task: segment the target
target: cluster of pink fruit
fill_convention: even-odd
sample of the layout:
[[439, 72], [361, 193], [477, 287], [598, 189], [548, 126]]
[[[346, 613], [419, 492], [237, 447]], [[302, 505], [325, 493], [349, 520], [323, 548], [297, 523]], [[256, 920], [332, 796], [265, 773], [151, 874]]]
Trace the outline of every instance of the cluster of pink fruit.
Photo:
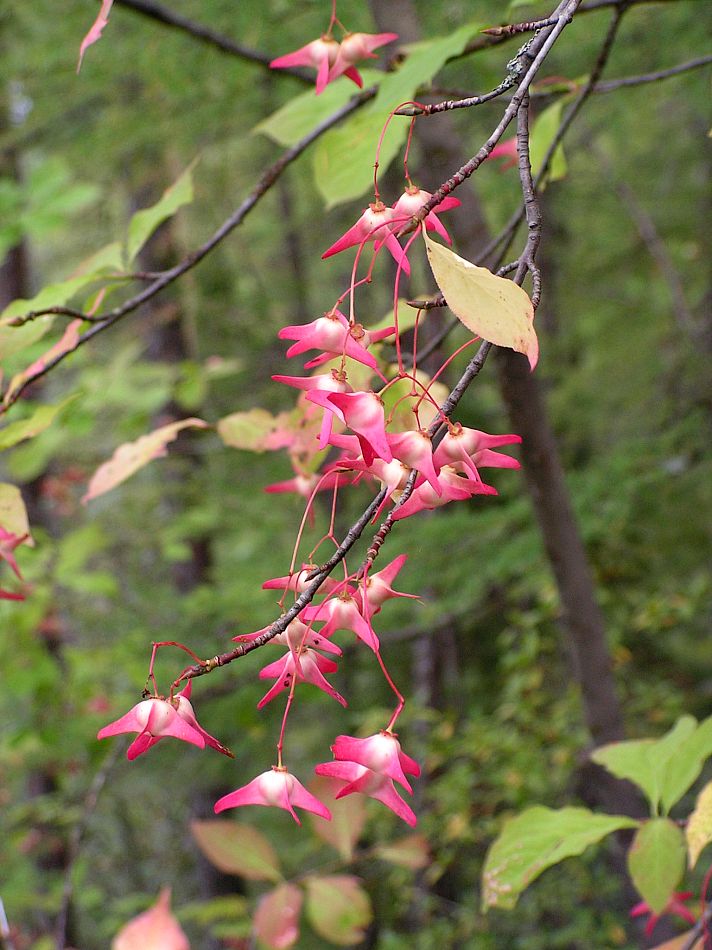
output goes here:
[[[411, 268], [397, 233], [420, 212], [432, 196], [408, 180], [404, 193], [390, 208], [378, 196], [352, 227], [323, 254], [324, 259], [354, 246], [358, 249], [350, 288], [329, 311], [306, 325], [283, 327], [278, 336], [293, 342], [286, 355], [292, 357], [316, 350], [304, 369], [324, 368], [323, 372], [302, 376], [275, 375], [275, 380], [300, 390], [296, 409], [268, 434], [264, 448], [287, 448], [295, 473], [292, 479], [268, 487], [271, 491], [294, 491], [307, 498], [307, 512], [313, 519], [316, 493], [328, 489], [334, 492], [330, 527], [300, 570], [295, 568], [296, 554], [289, 575], [265, 582], [264, 587], [283, 591], [280, 609], [288, 592], [298, 597], [310, 584], [315, 570], [314, 556], [323, 541], [333, 542], [336, 498], [343, 485], [372, 481], [385, 490], [377, 515], [390, 504], [390, 521], [477, 495], [497, 494], [478, 474], [481, 467], [517, 468], [518, 461], [493, 449], [520, 441], [518, 435], [491, 435], [453, 422], [441, 412], [432, 378], [404, 365], [396, 307], [393, 325], [369, 330], [354, 318], [355, 275], [365, 245], [374, 244], [374, 260], [385, 246], [397, 264], [398, 277]], [[329, 819], [329, 810], [284, 767], [281, 753], [287, 715], [298, 683], [311, 683], [345, 707], [346, 701], [326, 678], [335, 672], [342, 649], [331, 639], [337, 631], [350, 631], [373, 652], [398, 704], [385, 729], [365, 739], [339, 735], [332, 747], [334, 761], [316, 766], [316, 773], [342, 782], [337, 798], [359, 791], [382, 802], [411, 826], [417, 817], [393, 784], [412, 792], [407, 776], [418, 776], [420, 767], [402, 751], [394, 727], [405, 702], [386, 670], [372, 621], [388, 598], [417, 596], [395, 590], [393, 584], [407, 557], [401, 554], [379, 572], [371, 572], [373, 554], [355, 574], [344, 568], [344, 580], [326, 579], [321, 586], [322, 602], [308, 604], [271, 642], [287, 648], [284, 656], [260, 670], [260, 678], [274, 681], [258, 708], [288, 690], [287, 708], [278, 742], [278, 765], [216, 802], [215, 811], [250, 804], [283, 807], [298, 821], [295, 806]], [[130, 731], [139, 733], [127, 752], [132, 760], [164, 737], [173, 736], [203, 748], [208, 745], [227, 755], [233, 754], [199, 726], [190, 704], [190, 680], [182, 692], [144, 699], [122, 718], [99, 731], [99, 739]], [[340, 45], [328, 36], [272, 63], [276, 67], [310, 63], [318, 69], [317, 91], [341, 73], [359, 83], [353, 63], [396, 35], [349, 34]], [[461, 204], [456, 198], [447, 198], [425, 215], [419, 227], [436, 232], [450, 244], [450, 238], [437, 215]], [[264, 642], [270, 627], [233, 638], [239, 643]], [[396, 365], [391, 365], [382, 345], [390, 337], [395, 341]], [[338, 308], [350, 297], [349, 318]], [[434, 445], [433, 432], [443, 437]]]

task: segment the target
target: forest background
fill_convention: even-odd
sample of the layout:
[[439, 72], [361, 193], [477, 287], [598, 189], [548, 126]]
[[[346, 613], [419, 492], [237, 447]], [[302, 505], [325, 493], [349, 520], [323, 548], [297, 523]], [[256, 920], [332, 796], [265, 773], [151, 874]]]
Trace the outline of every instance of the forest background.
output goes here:
[[[174, 419], [197, 415], [211, 423], [258, 405], [276, 413], [290, 403], [269, 375], [292, 370], [275, 335], [281, 325], [311, 321], [341, 290], [350, 265], [319, 260], [323, 250], [351, 224], [369, 196], [327, 204], [308, 152], [290, 168], [242, 226], [179, 282], [73, 356], [24, 395], [7, 420], [29, 418], [40, 403], [66, 403], [52, 427], [2, 453], [2, 481], [21, 486], [35, 544], [18, 550], [27, 599], [0, 603], [5, 634], [0, 640], [0, 894], [20, 947], [53, 948], [59, 914], [70, 946], [98, 950], [167, 885], [183, 927], [198, 947], [246, 946], [254, 900], [265, 885], [217, 872], [197, 845], [188, 820], [210, 818], [214, 799], [260, 772], [279, 711], [256, 713], [258, 659], [252, 656], [198, 683], [201, 722], [237, 750], [237, 764], [165, 742], [133, 766], [93, 737], [140, 697], [151, 640], [179, 639], [204, 657], [273, 620], [275, 597], [260, 584], [287, 570], [301, 500], [262, 493], [263, 485], [291, 477], [285, 458], [236, 450], [215, 432], [192, 434], [111, 494], [81, 505], [91, 472], [120, 445]], [[591, 95], [564, 142], [566, 162], [542, 194], [544, 298], [536, 320], [543, 358], [537, 371], [595, 584], [627, 737], [660, 736], [684, 713], [707, 718], [712, 694], [710, 547], [712, 382], [709, 68]], [[374, 854], [375, 843], [402, 835], [394, 816], [373, 803], [351, 868], [369, 893], [374, 915], [362, 945], [394, 950], [407, 947], [558, 948], [641, 946], [627, 914], [635, 900], [611, 845], [547, 871], [510, 911], [479, 912], [483, 855], [507, 817], [530, 805], [606, 801], [584, 764], [593, 739], [580, 691], [582, 675], [527, 482], [521, 473], [501, 472], [498, 499], [481, 499], [400, 524], [391, 553], [411, 552], [398, 586], [424, 598], [389, 603], [382, 639], [410, 701], [405, 718], [410, 750], [426, 767], [415, 796], [419, 822], [414, 855], [389, 862]], [[69, 276], [80, 261], [123, 234], [131, 214], [153, 202], [195, 159], [193, 200], [159, 230], [140, 256], [142, 271], [169, 266], [205, 240], [251, 189], [281, 148], [256, 126], [308, 86], [117, 2], [104, 37], [75, 76], [77, 47], [97, 9], [86, 0], [5, 2], [1, 18], [0, 297], [2, 305]], [[712, 27], [712, 6], [693, 0], [633, 3], [621, 24], [604, 78], [641, 75], [701, 56]], [[176, 0], [171, 9], [271, 58], [301, 45], [324, 28], [323, 2]], [[366, 3], [342, 0], [338, 16], [356, 30], [388, 29], [429, 40], [471, 22], [486, 26], [549, 11], [520, 3], [508, 14], [499, 0]], [[342, 712], [319, 694], [300, 704], [292, 730], [305, 764], [323, 760], [325, 717], [333, 734], [379, 723], [389, 698], [356, 653], [345, 669], [351, 706]], [[447, 132], [416, 137], [411, 168], [420, 186], [432, 190], [486, 139], [501, 112], [496, 102], [443, 118]], [[482, 245], [505, 224], [519, 202], [516, 174], [491, 159], [467, 185], [469, 241]], [[595, 60], [612, 13], [605, 4], [573, 20], [539, 77], [581, 81]], [[499, 82], [516, 40], [452, 59], [432, 81], [441, 90], [487, 91]], [[285, 814], [256, 809], [246, 820], [264, 833], [292, 871], [334, 863]], [[492, 365], [465, 397], [462, 420], [490, 432], [513, 431]], [[48, 349], [46, 339], [4, 363], [6, 380]], [[370, 290], [372, 318], [384, 318], [391, 306], [387, 282]], [[433, 292], [421, 266], [405, 293]], [[307, 928], [298, 947], [332, 946]], [[162, 676], [175, 676], [182, 661], [161, 656]], [[381, 178], [398, 195], [401, 172], [395, 167]], [[699, 895], [705, 861], [689, 885]]]

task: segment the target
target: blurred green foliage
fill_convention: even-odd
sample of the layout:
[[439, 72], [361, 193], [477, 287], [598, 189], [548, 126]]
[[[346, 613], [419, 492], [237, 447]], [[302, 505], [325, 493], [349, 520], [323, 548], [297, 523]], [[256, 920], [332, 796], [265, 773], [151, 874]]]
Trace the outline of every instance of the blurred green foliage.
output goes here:
[[[237, 751], [236, 763], [167, 741], [133, 764], [93, 736], [140, 698], [152, 640], [180, 640], [204, 657], [228, 648], [232, 636], [262, 627], [277, 616], [276, 598], [260, 584], [287, 571], [301, 505], [289, 496], [266, 496], [263, 485], [291, 476], [285, 458], [227, 449], [214, 433], [193, 435], [112, 493], [83, 507], [78, 501], [93, 470], [120, 445], [179, 415], [197, 413], [209, 422], [261, 405], [273, 412], [289, 408], [292, 394], [270, 382], [271, 373], [292, 371], [275, 336], [280, 326], [317, 316], [341, 293], [350, 264], [319, 261], [323, 248], [355, 219], [362, 202], [325, 212], [305, 156], [227, 241], [161, 298], [75, 354], [31, 395], [51, 404], [80, 393], [48, 430], [3, 454], [2, 480], [22, 483], [37, 546], [17, 551], [32, 592], [24, 603], [0, 602], [4, 633], [0, 640], [0, 893], [10, 919], [34, 950], [49, 946], [72, 832], [80, 824], [85, 835], [73, 871], [71, 934], [81, 950], [98, 950], [165, 885], [173, 887], [174, 907], [196, 947], [219, 948], [207, 933], [246, 912], [243, 903], [216, 904], [224, 894], [253, 899], [263, 886], [214, 876], [189, 835], [188, 818], [211, 816], [213, 800], [269, 767], [282, 710], [255, 711], [263, 652], [195, 682], [194, 701], [203, 726]], [[548, 187], [543, 197], [545, 301], [539, 316], [543, 380], [603, 608], [630, 736], [660, 735], [684, 710], [704, 719], [712, 692], [710, 548], [712, 391], [708, 371], [710, 247], [708, 75], [703, 69], [672, 80], [592, 97], [565, 144], [569, 175]], [[420, 872], [368, 860], [353, 866], [371, 895], [375, 917], [367, 945], [383, 950], [632, 948], [622, 883], [600, 852], [547, 871], [513, 913], [479, 914], [479, 879], [485, 851], [506, 816], [533, 803], [555, 806], [570, 802], [586, 740], [553, 581], [521, 475], [497, 472], [499, 495], [398, 525], [388, 551], [411, 555], [398, 587], [422, 593], [424, 603], [391, 601], [378, 619], [387, 662], [410, 701], [401, 724], [408, 750], [426, 765], [415, 801], [433, 860]], [[252, 128], [304, 89], [296, 81], [226, 55], [118, 5], [100, 43], [89, 50], [79, 77], [74, 72], [79, 41], [97, 11], [87, 0], [37, 0], [4, 8], [0, 22], [5, 120], [0, 145], [15, 165], [0, 178], [0, 252], [24, 237], [31, 262], [31, 292], [70, 275], [80, 260], [123, 235], [131, 213], [153, 202], [198, 155], [194, 199], [163, 232], [170, 264], [202, 242], [246, 195], [279, 148]], [[368, 734], [381, 726], [391, 698], [361, 651], [349, 650], [336, 684], [351, 702], [346, 712], [307, 687], [289, 722], [287, 761], [305, 782], [337, 732]], [[712, 19], [709, 5], [681, 0], [636, 6], [628, 13], [606, 75], [632, 75], [684, 61], [700, 52]], [[173, 8], [272, 56], [295, 48], [324, 29], [323, 2], [176, 0]], [[590, 67], [611, 15], [605, 9], [576, 20], [547, 65], [546, 74], [579, 79]], [[256, 809], [248, 816], [295, 868], [321, 869], [324, 848], [281, 811]], [[659, 232], [701, 335], [690, 333], [616, 183], [625, 181]], [[511, 46], [451, 62], [435, 78], [440, 87], [480, 93], [498, 84]], [[500, 21], [501, 2], [414, 1], [426, 36], [441, 36], [446, 24]], [[491, 371], [480, 376], [461, 406], [460, 421], [488, 431], [508, 431]], [[484, 166], [475, 185], [493, 230], [504, 224], [518, 200], [516, 177]], [[453, 116], [473, 153], [498, 119], [498, 105]], [[370, 801], [362, 848], [402, 833], [393, 815]], [[385, 280], [369, 290], [361, 320], [375, 323], [390, 307]], [[343, 0], [338, 16], [355, 30], [374, 28], [364, 4]], [[183, 667], [183, 655], [164, 650], [155, 670], [164, 687]], [[109, 776], [85, 828], [82, 816], [92, 777], [104, 767]], [[48, 349], [45, 339], [8, 362], [5, 380]], [[426, 189], [439, 184], [416, 145], [411, 165]], [[433, 291], [417, 267], [413, 293]], [[298, 947], [319, 948], [319, 938], [307, 930]], [[367, 496], [357, 492], [341, 528]], [[161, 334], [181, 340], [178, 358]]]

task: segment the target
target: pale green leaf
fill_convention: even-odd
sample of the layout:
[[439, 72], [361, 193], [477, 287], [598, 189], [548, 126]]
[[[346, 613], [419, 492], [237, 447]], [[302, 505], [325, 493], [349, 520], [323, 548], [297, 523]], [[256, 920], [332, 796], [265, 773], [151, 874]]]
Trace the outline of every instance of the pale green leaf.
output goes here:
[[484, 911], [490, 907], [511, 908], [515, 906], [520, 895], [533, 880], [549, 867], [568, 857], [581, 854], [588, 847], [614, 831], [637, 826], [638, 822], [628, 817], [596, 814], [584, 808], [571, 807], [555, 810], [535, 805], [506, 822], [499, 836], [492, 845], [487, 855], [483, 872], [483, 892], [482, 903]]
[[[534, 123], [530, 134], [530, 158], [533, 176], [537, 176], [541, 170], [545, 156], [557, 133], [561, 122], [562, 110], [569, 99], [562, 97], [541, 112]], [[564, 178], [567, 173], [567, 163], [561, 142], [556, 148], [549, 163], [549, 169], [545, 181], [555, 181]]]
[[163, 222], [174, 215], [179, 208], [193, 201], [193, 191], [192, 172], [196, 162], [193, 162], [181, 175], [163, 194], [159, 201], [151, 207], [136, 212], [129, 223], [127, 241], [127, 260], [130, 264], [148, 239], [158, 227]]
[[[359, 95], [359, 90], [348, 80], [328, 84], [322, 93], [317, 96], [312, 89], [296, 96], [257, 125], [252, 131], [263, 134], [279, 144], [288, 147], [297, 143], [319, 124], [345, 105], [355, 95]], [[387, 74], [379, 70], [359, 68], [366, 89], [375, 86], [382, 81]]]
[[672, 896], [684, 873], [686, 848], [682, 832], [669, 818], [656, 818], [644, 823], [637, 831], [628, 853], [628, 869], [635, 886], [654, 914], [660, 914]]
[[527, 356], [532, 370], [536, 365], [538, 358], [538, 341], [533, 325], [533, 305], [525, 291], [511, 281], [495, 275], [485, 268], [479, 267], [460, 257], [444, 246], [432, 240], [423, 232], [429, 262], [438, 287], [442, 292], [449, 308], [472, 333], [496, 345], [510, 348]]
[[685, 716], [680, 718], [673, 728], [659, 740], [648, 739], [614, 743], [598, 748], [592, 755], [592, 759], [618, 777], [630, 780], [640, 788], [649, 800], [653, 812], [657, 813], [661, 803], [666, 813], [677, 802], [698, 776], [704, 762], [712, 752], [712, 717], [699, 725], [693, 717]]
[[355, 877], [346, 875], [334, 875], [332, 876], [310, 876], [305, 879], [307, 894], [306, 911], [312, 926], [317, 933], [326, 939], [340, 946], [354, 945], [363, 942], [365, 928], [369, 925], [373, 916], [369, 897]]
[[[357, 112], [347, 121], [325, 134], [316, 145], [313, 160], [316, 185], [329, 208], [357, 198], [373, 188], [373, 168], [376, 157], [376, 149], [385, 117], [402, 103], [411, 101], [419, 87], [427, 84], [449, 59], [460, 54], [473, 34], [483, 27], [481, 23], [469, 23], [451, 34], [412, 46], [403, 64], [395, 71], [384, 76], [375, 99]], [[379, 168], [382, 174], [398, 153], [407, 135], [410, 123], [406, 117], [395, 117], [391, 122], [383, 140], [379, 157]]]
[[273, 444], [275, 433], [285, 429], [287, 425], [284, 415], [274, 416], [266, 410], [261, 408], [256, 408], [248, 411], [232, 413], [218, 421], [216, 425], [217, 432], [225, 445], [247, 451], [262, 452], [279, 447]]
[[92, 476], [82, 501], [85, 505], [90, 500], [114, 488], [151, 461], [167, 454], [166, 445], [175, 440], [180, 431], [188, 427], [207, 429], [209, 424], [198, 418], [188, 418], [161, 427], [133, 442], [123, 444], [117, 448], [111, 459], [101, 465]]
[[[22, 536], [29, 533], [29, 526], [26, 508], [20, 490], [17, 486], [7, 483], [0, 483], [0, 527], [17, 536]], [[29, 539], [26, 543], [30, 545], [35, 543]]]
[[700, 722], [695, 731], [670, 744], [670, 752], [663, 774], [661, 786], [661, 799], [664, 811], [668, 812], [688, 790], [699, 776], [706, 761], [712, 754], [712, 716]]
[[10, 325], [13, 320], [32, 311], [39, 311], [50, 307], [64, 306], [77, 294], [90, 284], [100, 279], [107, 274], [122, 269], [122, 257], [120, 245], [115, 242], [104, 247], [80, 264], [73, 276], [64, 281], [46, 286], [34, 297], [29, 299], [18, 298], [10, 303], [0, 315], [0, 359], [4, 360], [28, 347], [44, 336], [51, 328], [56, 318], [52, 315], [47, 315], [17, 327]]
[[254, 915], [253, 922], [254, 932], [261, 945], [271, 950], [285, 950], [294, 945], [299, 936], [299, 920], [303, 899], [303, 892], [296, 884], [284, 882], [261, 898]]
[[39, 405], [29, 418], [11, 423], [0, 430], [0, 451], [4, 450], [39, 434], [49, 427], [57, 416], [66, 406], [77, 398], [79, 394], [74, 394], [56, 405]]
[[104, 246], [80, 263], [76, 270], [76, 275], [90, 275], [98, 276], [103, 274], [122, 271], [123, 259], [122, 246], [118, 240]]
[[282, 880], [279, 858], [269, 841], [254, 827], [232, 821], [216, 820], [197, 821], [191, 821], [191, 831], [200, 849], [212, 864], [225, 873], [236, 875], [251, 880], [263, 880], [277, 883]]
[[694, 867], [702, 851], [712, 840], [712, 782], [708, 782], [699, 794], [694, 810], [689, 817], [685, 830], [685, 834], [687, 843], [690, 869]]

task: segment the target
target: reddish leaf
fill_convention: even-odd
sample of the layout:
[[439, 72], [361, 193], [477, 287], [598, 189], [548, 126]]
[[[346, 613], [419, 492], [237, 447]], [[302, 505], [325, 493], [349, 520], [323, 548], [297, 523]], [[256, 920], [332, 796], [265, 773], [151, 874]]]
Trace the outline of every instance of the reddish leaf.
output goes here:
[[133, 442], [119, 446], [110, 460], [104, 463], [96, 470], [89, 483], [88, 490], [81, 500], [85, 504], [90, 500], [114, 488], [152, 460], [167, 455], [166, 445], [175, 440], [180, 431], [188, 427], [208, 428], [208, 424], [197, 418], [188, 418], [159, 428]]
[[394, 842], [381, 845], [376, 848], [376, 856], [395, 865], [413, 870], [418, 870], [428, 866], [430, 862], [430, 855], [427, 839], [422, 835], [414, 834], [399, 839]]
[[4, 398], [6, 404], [10, 401], [14, 394], [25, 382], [43, 371], [50, 362], [59, 357], [74, 350], [78, 346], [79, 332], [82, 322], [79, 318], [70, 322], [61, 338], [53, 346], [26, 369], [14, 376], [11, 380]]
[[335, 795], [343, 786], [343, 782], [327, 777], [317, 776], [310, 785], [310, 791], [327, 806], [332, 816], [332, 820], [328, 821], [317, 816], [310, 816], [310, 821], [317, 836], [336, 849], [345, 862], [353, 858], [354, 847], [360, 836], [366, 820], [366, 799], [362, 796], [353, 795], [337, 800]]
[[312, 876], [305, 879], [307, 891], [307, 913], [311, 924], [316, 932], [334, 944], [346, 946], [360, 943], [364, 938], [364, 931], [373, 918], [369, 895], [364, 891], [356, 877], [344, 875]]
[[200, 849], [211, 862], [223, 872], [240, 876], [252, 880], [263, 880], [278, 882], [282, 879], [279, 858], [268, 841], [261, 833], [251, 826], [231, 821], [208, 820], [191, 822], [191, 831]]
[[260, 901], [254, 916], [254, 932], [260, 943], [272, 950], [284, 950], [294, 944], [299, 936], [299, 920], [303, 899], [302, 891], [295, 884], [283, 883], [267, 894]]
[[103, 30], [107, 23], [113, 0], [102, 0], [100, 11], [96, 19], [80, 45], [79, 58], [77, 68], [77, 72], [79, 72], [86, 49], [100, 39]]
[[112, 950], [191, 950], [187, 937], [170, 910], [170, 888], [163, 888], [156, 902], [151, 908], [134, 918], [121, 929], [112, 942]]

